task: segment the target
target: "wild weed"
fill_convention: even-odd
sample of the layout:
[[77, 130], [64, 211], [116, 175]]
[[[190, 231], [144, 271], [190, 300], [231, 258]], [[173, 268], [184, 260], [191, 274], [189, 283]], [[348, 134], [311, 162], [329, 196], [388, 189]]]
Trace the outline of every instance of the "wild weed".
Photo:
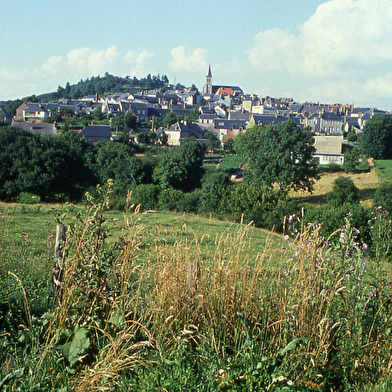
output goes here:
[[14, 327], [15, 336], [6, 330], [1, 338], [11, 346], [3, 357], [2, 388], [22, 388], [33, 390], [109, 391], [144, 390], [252, 390], [269, 391], [364, 390], [376, 385], [386, 385], [392, 366], [391, 354], [392, 344], [390, 324], [392, 316], [390, 274], [380, 272], [379, 264], [369, 257], [356, 229], [347, 217], [345, 226], [338, 229], [339, 241], [333, 244], [321, 235], [321, 226], [317, 224], [304, 225], [300, 218], [281, 252], [271, 252], [270, 239], [256, 256], [252, 250], [251, 225], [242, 225], [238, 231], [230, 230], [211, 241], [207, 251], [200, 246], [204, 239], [197, 237], [165, 241], [165, 233], [154, 232], [156, 240], [150, 249], [148, 259], [142, 264], [138, 258], [143, 227], [137, 223], [141, 214], [136, 206], [129, 206], [125, 212], [123, 234], [120, 241], [107, 244], [109, 225], [105, 215], [110, 193], [110, 183], [108, 190], [101, 189], [101, 200], [91, 200], [90, 214], [83, 219], [78, 215], [68, 229], [61, 262], [64, 274], [58, 304], [41, 318], [29, 317], [27, 302], [20, 324]]

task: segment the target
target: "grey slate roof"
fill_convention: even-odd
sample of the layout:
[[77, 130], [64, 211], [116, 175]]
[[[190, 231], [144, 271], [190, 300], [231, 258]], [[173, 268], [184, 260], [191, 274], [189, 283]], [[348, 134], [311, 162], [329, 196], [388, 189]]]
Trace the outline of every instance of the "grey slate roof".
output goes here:
[[245, 128], [246, 126], [246, 121], [244, 120], [240, 120], [232, 119], [234, 120], [226, 119], [215, 119], [214, 121], [214, 125], [215, 129], [236, 129]]
[[110, 126], [102, 125], [88, 125], [86, 128], [81, 131], [79, 135], [81, 136], [85, 136], [87, 138], [91, 137], [104, 138], [108, 138], [108, 140], [111, 136], [111, 130]]
[[54, 123], [36, 123], [20, 121], [13, 121], [11, 125], [14, 127], [36, 134], [43, 135], [56, 135], [57, 131], [56, 127]]
[[161, 118], [165, 116], [170, 111], [169, 109], [153, 108], [148, 108], [148, 111], [147, 116], [150, 117], [154, 116], [157, 117]]
[[[255, 124], [258, 125], [279, 124], [288, 120], [290, 120], [286, 117], [275, 117], [274, 115], [254, 114], [253, 117]], [[299, 118], [297, 121], [299, 122]], [[292, 120], [296, 121], [295, 119]]]

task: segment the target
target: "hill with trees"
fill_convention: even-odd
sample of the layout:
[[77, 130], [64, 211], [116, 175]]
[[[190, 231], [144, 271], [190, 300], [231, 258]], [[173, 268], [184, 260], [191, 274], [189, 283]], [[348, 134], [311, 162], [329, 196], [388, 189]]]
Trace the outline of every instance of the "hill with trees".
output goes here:
[[97, 94], [102, 95], [113, 93], [136, 93], [142, 90], [148, 90], [152, 89], [156, 90], [165, 91], [166, 85], [170, 82], [166, 75], [154, 75], [148, 74], [145, 78], [138, 79], [135, 77], [131, 78], [130, 76], [122, 77], [112, 75], [106, 72], [104, 76], [93, 76], [74, 84], [66, 83], [65, 86], [58, 86], [57, 91], [38, 95], [33, 95], [19, 99], [7, 101], [0, 101], [0, 107], [4, 108], [8, 113], [15, 114], [16, 109], [23, 101], [36, 102], [43, 102], [56, 101], [60, 99], [77, 99], [84, 96]]

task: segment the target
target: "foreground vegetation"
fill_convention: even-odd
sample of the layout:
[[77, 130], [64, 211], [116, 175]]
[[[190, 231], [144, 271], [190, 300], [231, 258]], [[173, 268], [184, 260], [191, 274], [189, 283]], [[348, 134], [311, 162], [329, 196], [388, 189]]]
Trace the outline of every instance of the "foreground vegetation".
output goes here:
[[[151, 225], [143, 219], [155, 219], [153, 214], [142, 214], [130, 206], [120, 224], [108, 210], [108, 194], [101, 194], [101, 199], [90, 199], [92, 204], [85, 210], [58, 209], [56, 215], [69, 226], [61, 260], [64, 273], [60, 294], [55, 301], [50, 297], [49, 276], [40, 269], [41, 279], [28, 287], [19, 277], [27, 267], [34, 277], [34, 270], [28, 264], [1, 277], [1, 281], [14, 286], [14, 293], [1, 298], [1, 387], [5, 390], [68, 391], [141, 390], [251, 390], [282, 391], [378, 390], [388, 387], [390, 380], [391, 322], [391, 272], [381, 263], [382, 253], [375, 258], [369, 257], [367, 246], [359, 237], [358, 229], [347, 218], [345, 227], [339, 228], [339, 240], [334, 245], [321, 236], [319, 224], [304, 225], [295, 215], [287, 217], [287, 236], [273, 249], [274, 238], [261, 234], [265, 244], [255, 246], [254, 239], [261, 233], [247, 225], [238, 225], [218, 234], [213, 232], [205, 245], [197, 227], [193, 233], [186, 220], [183, 227]], [[17, 266], [23, 260], [48, 260], [53, 247], [48, 237], [48, 248], [35, 257], [28, 245], [31, 233], [22, 232], [19, 238], [3, 236], [1, 242], [2, 257]], [[52, 222], [41, 214], [42, 226], [52, 230]], [[13, 212], [4, 210], [0, 223], [4, 224]], [[42, 299], [38, 304], [34, 297], [39, 295]], [[12, 225], [4, 227], [11, 233]]]

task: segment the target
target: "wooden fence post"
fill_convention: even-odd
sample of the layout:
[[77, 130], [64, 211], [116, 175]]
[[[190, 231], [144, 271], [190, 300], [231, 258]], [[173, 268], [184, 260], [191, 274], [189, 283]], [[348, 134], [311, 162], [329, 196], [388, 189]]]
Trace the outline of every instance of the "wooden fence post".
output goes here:
[[199, 282], [201, 275], [200, 262], [197, 260], [189, 260], [187, 264], [187, 271], [186, 282], [187, 288], [189, 292], [191, 295], [195, 295], [197, 291], [198, 282]]
[[57, 225], [56, 230], [55, 252], [55, 256], [54, 265], [52, 273], [52, 290], [54, 299], [58, 298], [61, 284], [63, 276], [63, 272], [61, 260], [63, 255], [63, 245], [65, 241], [66, 237], [66, 226], [62, 225]]

